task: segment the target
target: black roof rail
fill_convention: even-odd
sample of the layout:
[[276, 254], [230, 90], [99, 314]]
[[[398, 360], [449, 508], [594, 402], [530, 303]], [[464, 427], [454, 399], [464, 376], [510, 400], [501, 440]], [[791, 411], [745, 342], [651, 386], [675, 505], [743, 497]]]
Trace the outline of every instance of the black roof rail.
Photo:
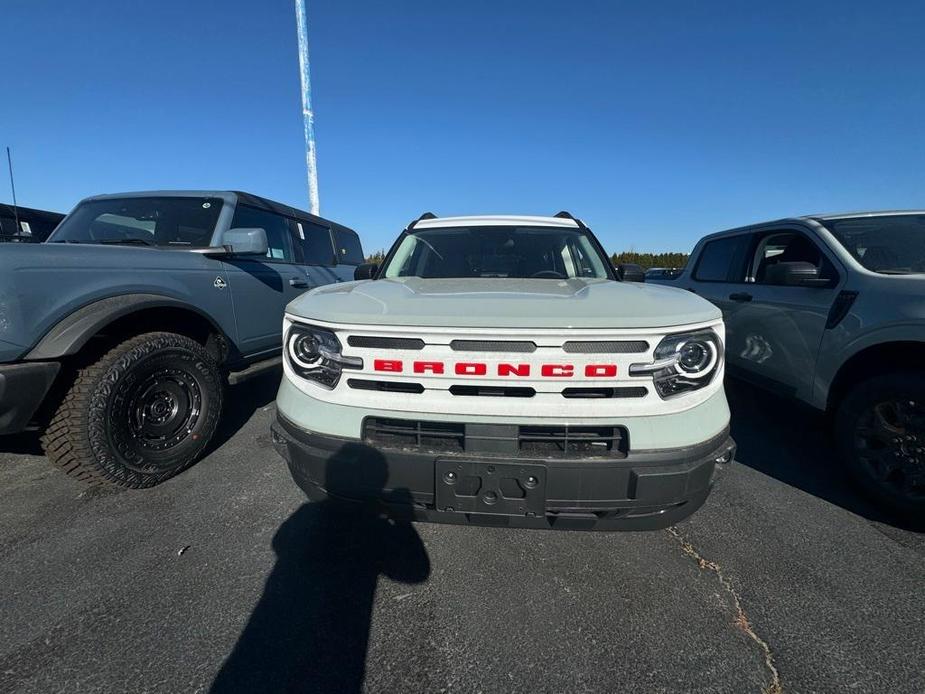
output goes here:
[[413, 229], [418, 222], [425, 220], [436, 219], [438, 216], [431, 212], [425, 212], [419, 217], [410, 223], [407, 228], [409, 230]]
[[587, 229], [586, 225], [579, 219], [567, 211], [563, 210], [554, 215], [555, 218], [559, 218], [570, 219], [576, 222], [579, 228]]

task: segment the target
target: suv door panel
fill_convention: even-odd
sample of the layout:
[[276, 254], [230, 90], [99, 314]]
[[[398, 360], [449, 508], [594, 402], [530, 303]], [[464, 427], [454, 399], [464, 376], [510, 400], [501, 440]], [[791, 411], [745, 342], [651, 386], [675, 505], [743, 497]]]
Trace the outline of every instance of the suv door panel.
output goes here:
[[[753, 280], [739, 286], [738, 291], [750, 293], [751, 300], [743, 303], [727, 320], [727, 329], [736, 335], [735, 346], [726, 346], [729, 364], [756, 381], [771, 381], [784, 391], [801, 394], [811, 390], [816, 360], [831, 305], [838, 293], [840, 284], [833, 260], [827, 256], [822, 245], [801, 229], [776, 229], [754, 232], [748, 279]], [[795, 244], [811, 243], [818, 255], [820, 265], [835, 273], [831, 287], [815, 287], [774, 285], [763, 282], [761, 268], [767, 265], [766, 253], [775, 253], [778, 249], [764, 245], [767, 238], [779, 236], [785, 247], [784, 254]]]
[[281, 347], [282, 317], [286, 305], [306, 290], [311, 283], [300, 266], [294, 262], [295, 254], [287, 218], [268, 211], [239, 205], [232, 221], [232, 227], [264, 228], [267, 233], [269, 249], [267, 258], [240, 257], [230, 258], [223, 261], [229, 287], [233, 297], [239, 337], [239, 349], [245, 356], [275, 351]]

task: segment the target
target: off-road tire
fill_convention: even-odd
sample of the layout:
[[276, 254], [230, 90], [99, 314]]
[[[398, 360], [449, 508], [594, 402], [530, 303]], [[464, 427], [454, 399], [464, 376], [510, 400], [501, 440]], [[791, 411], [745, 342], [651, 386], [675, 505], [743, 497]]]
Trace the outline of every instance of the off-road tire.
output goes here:
[[[843, 397], [835, 412], [834, 429], [837, 445], [853, 480], [863, 493], [882, 506], [917, 521], [925, 518], [925, 499], [921, 494], [921, 485], [915, 488], [919, 491], [905, 494], [895, 487], [903, 480], [902, 475], [915, 474], [925, 476], [925, 427], [921, 417], [925, 403], [925, 373], [918, 371], [899, 371], [873, 377], [856, 385]], [[886, 429], [878, 435], [872, 445], [863, 441], [872, 437], [864, 433], [865, 424], [869, 430], [874, 406], [896, 400], [905, 407], [901, 418], [897, 413], [886, 418], [909, 419], [911, 423]], [[889, 473], [890, 480], [879, 480], [864, 457], [875, 458], [874, 453], [882, 453], [891, 465], [899, 461], [905, 466], [898, 472]], [[909, 417], [910, 412], [920, 414]], [[914, 410], [909, 403], [915, 403]]]
[[217, 426], [223, 402], [223, 380], [217, 365], [201, 344], [183, 335], [165, 332], [151, 332], [131, 338], [112, 348], [94, 362], [79, 369], [42, 437], [42, 445], [47, 457], [72, 477], [91, 483], [107, 483], [134, 489], [152, 487], [174, 476], [194, 463], [207, 445]]

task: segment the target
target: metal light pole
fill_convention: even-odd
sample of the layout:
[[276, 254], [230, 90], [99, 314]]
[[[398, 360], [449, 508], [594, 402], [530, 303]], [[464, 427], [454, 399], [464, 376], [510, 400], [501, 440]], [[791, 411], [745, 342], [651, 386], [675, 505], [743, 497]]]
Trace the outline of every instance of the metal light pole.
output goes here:
[[304, 124], [304, 134], [306, 146], [306, 160], [308, 180], [309, 210], [313, 215], [318, 215], [320, 209], [317, 174], [316, 153], [314, 130], [314, 117], [311, 104], [311, 91], [309, 57], [308, 36], [307, 32], [308, 26], [305, 0], [295, 0], [298, 40], [301, 87], [301, 95]]

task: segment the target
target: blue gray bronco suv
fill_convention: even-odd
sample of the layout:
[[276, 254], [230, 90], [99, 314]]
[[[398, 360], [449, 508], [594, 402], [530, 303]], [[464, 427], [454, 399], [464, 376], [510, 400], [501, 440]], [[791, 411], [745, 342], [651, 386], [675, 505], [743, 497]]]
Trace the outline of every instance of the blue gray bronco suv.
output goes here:
[[153, 486], [191, 465], [207, 446], [221, 414], [224, 387], [279, 363], [284, 306], [309, 288], [350, 279], [364, 255], [357, 234], [346, 227], [252, 194], [222, 191], [161, 191], [91, 197], [79, 203], [44, 244], [4, 244], [0, 251], [0, 435], [17, 432], [32, 424], [43, 428], [42, 443], [48, 458], [76, 478], [138, 488]]

